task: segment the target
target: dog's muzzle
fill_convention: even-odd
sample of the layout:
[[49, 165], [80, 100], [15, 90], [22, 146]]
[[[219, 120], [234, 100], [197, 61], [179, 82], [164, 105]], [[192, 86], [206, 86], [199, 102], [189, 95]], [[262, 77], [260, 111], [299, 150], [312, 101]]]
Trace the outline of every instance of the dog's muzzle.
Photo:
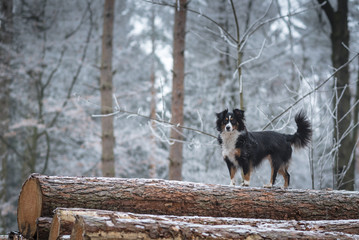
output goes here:
[[232, 124], [229, 122], [225, 127], [226, 131], [229, 132], [233, 130]]

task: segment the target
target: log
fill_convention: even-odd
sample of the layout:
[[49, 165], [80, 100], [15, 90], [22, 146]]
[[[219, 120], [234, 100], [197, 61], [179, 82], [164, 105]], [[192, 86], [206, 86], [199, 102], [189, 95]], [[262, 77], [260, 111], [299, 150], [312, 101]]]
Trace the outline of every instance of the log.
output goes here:
[[37, 232], [36, 236], [37, 240], [47, 240], [49, 236], [50, 226], [51, 226], [52, 218], [46, 217], [41, 217], [36, 220], [37, 225]]
[[290, 239], [350, 239], [359, 238], [359, 235], [352, 235], [343, 233], [333, 232], [305, 231], [300, 231], [284, 229], [279, 229], [255, 227], [248, 225], [204, 225], [185, 222], [167, 221], [160, 221], [152, 219], [128, 219], [105, 217], [83, 216], [76, 216], [76, 220], [71, 235], [71, 240], [98, 239], [187, 239]]
[[287, 221], [281, 220], [259, 219], [236, 218], [232, 218], [187, 216], [160, 215], [138, 214], [100, 210], [73, 208], [57, 208], [53, 218], [50, 231], [49, 240], [56, 240], [59, 236], [64, 235], [71, 234], [71, 233], [76, 216], [84, 216], [103, 217], [113, 219], [137, 219], [141, 220], [150, 219], [156, 221], [167, 221], [184, 222], [205, 225], [248, 225], [253, 227], [257, 227], [275, 229], [282, 229], [302, 231], [309, 231], [340, 232], [352, 234], [359, 234], [359, 220], [332, 220], [310, 221], [299, 221], [291, 220]]
[[47, 176], [33, 174], [24, 182], [19, 198], [17, 219], [20, 232], [26, 237], [34, 237], [36, 230], [36, 218], [53, 216], [53, 210], [58, 207], [87, 208], [150, 214], [187, 215], [220, 217], [255, 218], [286, 220], [324, 220], [347, 219], [359, 219], [359, 193], [346, 191], [291, 190], [238, 187], [164, 180], [146, 179], [99, 178], [93, 177], [67, 177]]

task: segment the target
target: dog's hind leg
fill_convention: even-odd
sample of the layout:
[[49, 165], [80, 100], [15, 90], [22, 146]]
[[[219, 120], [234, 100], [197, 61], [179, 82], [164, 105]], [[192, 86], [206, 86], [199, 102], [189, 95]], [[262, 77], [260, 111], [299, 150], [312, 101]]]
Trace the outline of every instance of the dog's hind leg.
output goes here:
[[274, 186], [276, 179], [279, 168], [276, 165], [275, 158], [274, 160], [272, 156], [271, 156], [268, 158], [270, 163], [271, 169], [271, 174], [270, 183], [263, 186], [266, 188], [272, 188]]
[[282, 187], [287, 188], [288, 188], [288, 187], [290, 183], [290, 176], [287, 170], [288, 170], [288, 166], [285, 165], [283, 166], [279, 169], [278, 173], [282, 175], [284, 179], [284, 186]]

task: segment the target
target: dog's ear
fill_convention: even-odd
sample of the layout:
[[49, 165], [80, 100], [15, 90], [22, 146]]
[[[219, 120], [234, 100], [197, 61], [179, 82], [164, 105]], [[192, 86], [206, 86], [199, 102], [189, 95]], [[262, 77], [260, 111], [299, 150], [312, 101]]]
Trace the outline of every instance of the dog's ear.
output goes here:
[[225, 109], [225, 110], [219, 113], [216, 113], [217, 119], [223, 119], [226, 115], [228, 113], [228, 109]]
[[219, 113], [216, 113], [217, 118], [216, 123], [216, 129], [219, 131], [223, 130], [221, 129], [222, 127], [222, 122], [226, 115], [227, 115], [228, 111], [228, 109], [225, 109], [225, 110]]
[[233, 112], [236, 118], [238, 119], [245, 120], [244, 111], [243, 110], [235, 109], [234, 108]]

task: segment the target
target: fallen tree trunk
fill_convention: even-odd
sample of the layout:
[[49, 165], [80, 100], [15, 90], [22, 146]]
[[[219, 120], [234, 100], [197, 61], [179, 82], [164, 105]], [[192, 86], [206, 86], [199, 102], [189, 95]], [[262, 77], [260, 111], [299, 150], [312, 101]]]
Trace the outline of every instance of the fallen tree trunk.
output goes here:
[[352, 234], [359, 234], [359, 220], [332, 220], [310, 221], [299, 221], [291, 220], [287, 221], [281, 220], [259, 219], [235, 218], [208, 217], [188, 216], [158, 215], [138, 214], [100, 210], [73, 208], [57, 208], [55, 211], [50, 230], [49, 240], [55, 240], [62, 235], [69, 235], [71, 233], [76, 216], [104, 217], [111, 219], [125, 219], [144, 220], [148, 219], [156, 221], [171, 221], [205, 225], [247, 225], [253, 227], [273, 229], [282, 229], [302, 231], [313, 231], [336, 232], [340, 232]]
[[281, 239], [285, 238], [300, 239], [352, 239], [359, 236], [335, 232], [301, 231], [292, 230], [255, 227], [248, 225], [204, 225], [185, 222], [169, 221], [162, 221], [151, 219], [126, 219], [110, 217], [77, 216], [71, 235], [71, 239], [77, 240], [90, 239]]
[[67, 177], [45, 176], [32, 174], [23, 185], [18, 202], [18, 224], [20, 232], [27, 237], [33, 237], [36, 231], [36, 218], [43, 216], [52, 216], [54, 208], [61, 207], [75, 207], [152, 214], [187, 215], [222, 217], [234, 217], [257, 218], [291, 220], [310, 220], [359, 219], [359, 193], [355, 192], [337, 191], [295, 190], [230, 187], [228, 186], [163, 180], [143, 179], [100, 178], [80, 177]]

